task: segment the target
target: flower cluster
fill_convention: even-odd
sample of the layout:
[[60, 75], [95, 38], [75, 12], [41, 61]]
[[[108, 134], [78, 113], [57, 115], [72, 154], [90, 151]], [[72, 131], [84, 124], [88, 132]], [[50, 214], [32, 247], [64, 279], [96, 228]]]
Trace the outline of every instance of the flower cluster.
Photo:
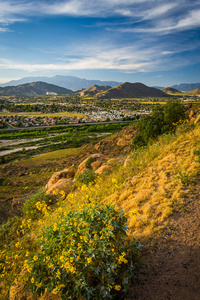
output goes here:
[[126, 293], [131, 281], [135, 276], [138, 263], [138, 258], [140, 246], [136, 241], [130, 242], [126, 233], [127, 229], [126, 218], [122, 210], [116, 210], [113, 206], [107, 205], [103, 207], [92, 203], [77, 212], [70, 212], [60, 218], [60, 220], [45, 229], [44, 233], [40, 238], [40, 251], [31, 255], [25, 263], [24, 267], [27, 271], [29, 275], [29, 284], [32, 292], [39, 295], [43, 294], [46, 289], [53, 294], [65, 297], [67, 293], [69, 299], [78, 299], [82, 298], [87, 299], [91, 298], [95, 299], [112, 298], [118, 293]]

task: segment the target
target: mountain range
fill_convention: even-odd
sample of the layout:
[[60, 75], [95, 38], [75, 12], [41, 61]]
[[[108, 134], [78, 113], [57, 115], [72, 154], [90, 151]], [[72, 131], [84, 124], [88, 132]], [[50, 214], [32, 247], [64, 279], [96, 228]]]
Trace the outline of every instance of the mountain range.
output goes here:
[[126, 82], [120, 85], [116, 86], [112, 88], [109, 86], [100, 86], [94, 85], [89, 88], [78, 91], [76, 93], [71, 90], [44, 82], [38, 81], [40, 82], [35, 82], [14, 86], [0, 87], [0, 95], [5, 95], [9, 96], [14, 95], [24, 95], [28, 96], [33, 95], [47, 95], [58, 94], [56, 95], [65, 94], [78, 94], [81, 96], [93, 96], [97, 99], [114, 98], [131, 98], [154, 97], [163, 97], [170, 96], [162, 91], [145, 85], [141, 83], [132, 83]]
[[171, 87], [178, 90], [179, 91], [185, 92], [200, 88], [200, 83], [188, 83], [190, 84], [186, 83], [181, 83], [183, 84], [174, 85]]
[[13, 80], [9, 82], [2, 84], [0, 84], [1, 87], [13, 86], [40, 81], [45, 82], [49, 84], [53, 84], [58, 86], [61, 87], [72, 90], [72, 91], [76, 91], [84, 88], [85, 89], [90, 87], [93, 85], [104, 86], [106, 85], [112, 87], [116, 86], [122, 83], [122, 82], [113, 81], [109, 81], [91, 80], [83, 79], [73, 76], [65, 76], [57, 75], [53, 77], [27, 77], [17, 80]]
[[[93, 85], [88, 88], [79, 90], [75, 92], [69, 89], [64, 88], [56, 85], [46, 83], [46, 82], [37, 81], [37, 82], [22, 84], [16, 86], [12, 86], [0, 87], [0, 95], [4, 95], [8, 96], [15, 95], [21, 96], [42, 95], [63, 95], [76, 94], [80, 96], [85, 96], [94, 97], [97, 99], [109, 99], [113, 98], [117, 99], [124, 98], [132, 98], [163, 97], [167, 97], [181, 93], [179, 91], [173, 88], [168, 87], [161, 90], [153, 87], [149, 87], [139, 82], [133, 83], [126, 82], [116, 86], [112, 87], [105, 85], [103, 86]], [[200, 90], [198, 88], [186, 93], [186, 95], [200, 95]]]

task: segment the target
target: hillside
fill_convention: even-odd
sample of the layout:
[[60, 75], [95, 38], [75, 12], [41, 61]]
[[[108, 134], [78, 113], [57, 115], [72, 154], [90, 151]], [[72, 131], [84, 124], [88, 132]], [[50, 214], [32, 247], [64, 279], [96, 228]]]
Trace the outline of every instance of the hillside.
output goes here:
[[192, 90], [186, 93], [188, 95], [200, 96], [200, 88], [199, 88]]
[[59, 95], [60, 94], [73, 94], [73, 91], [54, 85], [39, 81], [35, 82], [20, 85], [16, 86], [12, 86], [0, 87], [0, 95], [46, 95], [46, 93], [54, 93]]
[[[96, 203], [107, 204], [111, 212], [110, 203], [115, 209], [115, 213], [119, 212], [121, 208], [125, 211], [129, 229], [128, 234], [130, 239], [136, 238], [144, 245], [141, 255], [144, 260], [143, 265], [139, 272], [139, 282], [133, 284], [126, 299], [159, 300], [175, 299], [180, 300], [200, 299], [199, 251], [200, 243], [199, 231], [200, 207], [199, 203], [200, 195], [199, 175], [200, 167], [200, 120], [197, 110], [190, 113], [191, 119], [177, 127], [174, 133], [162, 135], [156, 141], [144, 148], [133, 150], [131, 142], [136, 133], [134, 126], [124, 128], [122, 132], [110, 137], [110, 149], [108, 137], [102, 142], [76, 149], [76, 153], [70, 152], [49, 153], [44, 160], [44, 155], [29, 159], [29, 169], [26, 161], [21, 162], [28, 172], [32, 165], [36, 169], [32, 182], [39, 177], [43, 177], [43, 186], [47, 183], [55, 184], [62, 179], [79, 185], [64, 194], [56, 190], [53, 202], [45, 202], [45, 197], [28, 200], [23, 214], [3, 227], [1, 237], [5, 245], [0, 255], [0, 260], [5, 262], [2, 280], [4, 296], [7, 300], [5, 288], [12, 286], [9, 299], [13, 300], [23, 298], [34, 299], [33, 295], [23, 282], [28, 280], [35, 289], [48, 283], [40, 277], [46, 265], [45, 279], [53, 278], [50, 282], [50, 293], [46, 292], [44, 297], [35, 296], [37, 300], [47, 299], [56, 300], [61, 300], [60, 292], [62, 279], [58, 270], [64, 274], [63, 267], [59, 269], [55, 257], [60, 257], [61, 263], [66, 257], [70, 257], [70, 262], [66, 263], [65, 268], [69, 271], [68, 280], [80, 282], [73, 265], [78, 269], [79, 261], [83, 259], [83, 270], [87, 269], [90, 275], [99, 248], [93, 248], [92, 252], [87, 252], [88, 246], [94, 247], [96, 242], [101, 247], [107, 247], [106, 240], [111, 229], [112, 234], [117, 234], [119, 227], [112, 227], [115, 218], [104, 219], [104, 223], [109, 225], [100, 232], [96, 231], [89, 240], [84, 232], [82, 225], [87, 226], [93, 217], [91, 212]], [[124, 245], [119, 242], [115, 249], [108, 248], [109, 258], [116, 256], [119, 266], [123, 266], [115, 280], [119, 280], [120, 284], [114, 281], [115, 299], [121, 299], [120, 291], [123, 281], [121, 275], [129, 263], [124, 257], [128, 258], [128, 251], [117, 253], [116, 248]], [[75, 173], [79, 175], [84, 168], [91, 172], [105, 166], [109, 167], [106, 172], [100, 174], [93, 183], [86, 184], [80, 183], [80, 175], [73, 182]], [[96, 283], [107, 287], [106, 271], [111, 272], [111, 263], [105, 264], [105, 256], [98, 257], [99, 264], [94, 269], [97, 275], [100, 268], [106, 266], [103, 278]], [[65, 229], [65, 225], [75, 236], [65, 236], [65, 243], [71, 242], [71, 248], [67, 247], [63, 250], [56, 248], [63, 244], [62, 233]], [[90, 208], [90, 221], [84, 222], [75, 228], [80, 221], [78, 211], [85, 211]], [[76, 246], [86, 248], [78, 256], [69, 250]], [[63, 223], [69, 211], [71, 216], [75, 213], [76, 218], [70, 223]], [[103, 215], [97, 211], [94, 219], [97, 218], [96, 227], [101, 222]], [[12, 171], [17, 176], [17, 166], [20, 168], [20, 162], [14, 162]], [[2, 173], [8, 171], [11, 164], [3, 167]], [[48, 168], [48, 172], [45, 183], [44, 175]], [[78, 246], [76, 240], [80, 235]], [[112, 238], [108, 244], [114, 243]], [[68, 294], [74, 289], [70, 287]], [[74, 300], [82, 297], [74, 296]], [[16, 274], [20, 275], [16, 281]], [[92, 278], [88, 276], [86, 281]]]
[[165, 87], [167, 88], [163, 88], [162, 91], [165, 93], [173, 95], [181, 92], [176, 89], [169, 87]]
[[110, 89], [104, 92], [98, 93], [95, 97], [99, 99], [112, 98], [133, 98], [152, 97], [164, 97], [168, 96], [167, 94], [157, 89], [149, 87], [141, 83], [133, 83], [125, 82], [125, 83]]
[[82, 78], [79, 78], [74, 76], [70, 76], [56, 75], [57, 76], [49, 77], [27, 77], [17, 80], [13, 80], [4, 84], [1, 84], [0, 86], [4, 87], [7, 86], [15, 86], [33, 82], [40, 81], [59, 86], [68, 89], [75, 91], [84, 88], [84, 89], [88, 88], [93, 85], [103, 86], [106, 85], [113, 87], [120, 84], [122, 82], [112, 81], [108, 81], [94, 80], [96, 79], [91, 80]]
[[110, 86], [104, 86], [92, 85], [92, 86], [86, 89], [84, 89], [77, 93], [81, 96], [93, 96], [98, 93], [101, 92], [106, 91], [112, 87]]

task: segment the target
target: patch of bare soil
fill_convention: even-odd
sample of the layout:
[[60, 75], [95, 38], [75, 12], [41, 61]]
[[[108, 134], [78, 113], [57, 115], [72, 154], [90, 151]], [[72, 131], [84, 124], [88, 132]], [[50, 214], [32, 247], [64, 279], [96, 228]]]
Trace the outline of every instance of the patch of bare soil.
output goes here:
[[200, 300], [200, 177], [198, 180], [198, 184], [191, 186], [191, 194], [185, 201], [185, 206], [181, 209], [175, 212], [170, 221], [170, 225], [168, 229], [157, 245], [144, 255], [144, 263], [139, 275], [139, 282], [135, 287], [131, 289], [128, 299], [147, 300]]

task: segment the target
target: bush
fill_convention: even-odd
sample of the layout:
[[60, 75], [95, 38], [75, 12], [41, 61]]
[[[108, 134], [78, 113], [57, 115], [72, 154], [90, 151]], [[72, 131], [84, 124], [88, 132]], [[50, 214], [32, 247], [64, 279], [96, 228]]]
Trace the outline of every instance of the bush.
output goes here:
[[86, 161], [85, 166], [85, 167], [91, 169], [92, 168], [91, 165], [94, 161], [94, 159], [95, 158], [91, 157]]
[[139, 265], [139, 254], [141, 245], [137, 241], [130, 242], [127, 235], [127, 220], [122, 210], [116, 210], [112, 205], [102, 207], [92, 204], [78, 212], [70, 212], [60, 219], [59, 222], [52, 225], [48, 228], [40, 239], [40, 252], [33, 254], [25, 264], [24, 268], [29, 272], [28, 285], [34, 294], [41, 295], [47, 290], [50, 293], [59, 295], [63, 299], [114, 299], [117, 295], [117, 299], [123, 297], [128, 290], [130, 284], [136, 277], [137, 270]]
[[46, 195], [43, 189], [42, 189], [36, 193], [36, 194], [32, 196], [25, 202], [22, 210], [23, 212], [24, 217], [32, 219], [37, 219], [48, 213], [48, 209], [51, 204], [52, 204], [54, 200], [54, 196], [50, 195]]
[[76, 180], [87, 185], [91, 182], [94, 182], [95, 178], [96, 178], [96, 176], [95, 172], [88, 170], [84, 171], [83, 173], [79, 173], [76, 177]]
[[137, 125], [137, 128], [139, 132], [139, 138], [135, 137], [133, 141], [134, 145], [139, 147], [140, 146], [147, 145], [147, 144], [150, 139], [154, 139], [159, 135], [170, 131], [174, 131], [175, 129], [185, 118], [184, 107], [178, 100], [172, 101], [171, 100], [167, 102], [165, 106], [158, 105], [152, 109], [152, 115], [142, 116], [140, 121]]

